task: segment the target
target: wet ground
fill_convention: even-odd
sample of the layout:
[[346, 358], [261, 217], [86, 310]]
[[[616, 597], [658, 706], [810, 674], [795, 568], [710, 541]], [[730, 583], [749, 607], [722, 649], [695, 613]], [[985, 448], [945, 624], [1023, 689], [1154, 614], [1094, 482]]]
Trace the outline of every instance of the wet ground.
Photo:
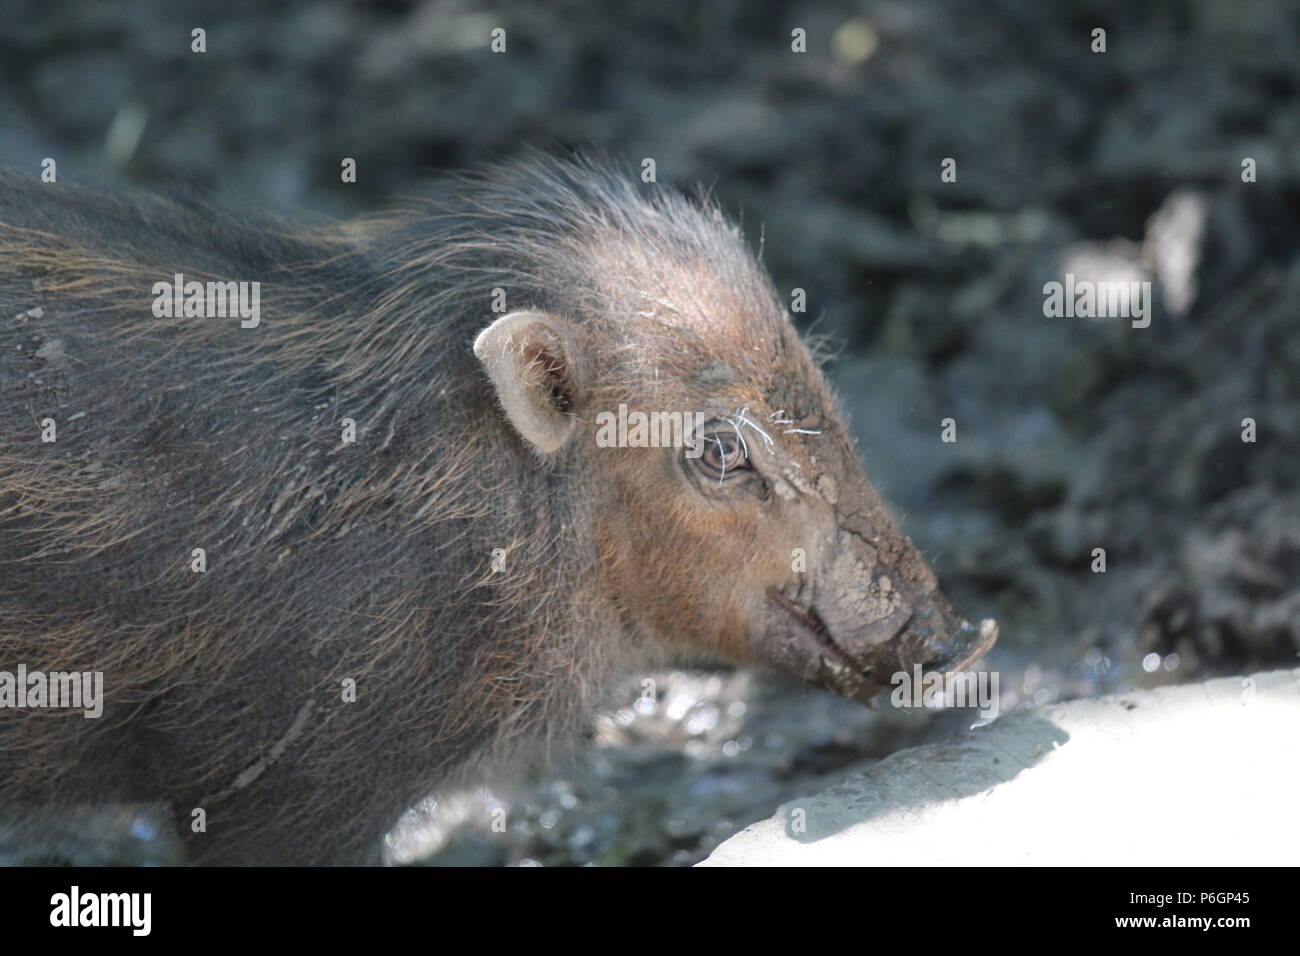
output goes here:
[[[34, 170], [43, 156], [59, 156], [61, 178], [94, 177], [149, 186], [180, 178], [233, 200], [344, 214], [378, 207], [436, 168], [466, 169], [526, 145], [595, 146], [633, 163], [654, 156], [662, 181], [708, 183], [757, 240], [780, 289], [807, 289], [809, 331], [822, 337], [867, 470], [968, 617], [997, 616], [1003, 635], [988, 664], [1001, 674], [1002, 708], [1294, 664], [1300, 651], [1300, 293], [1300, 9], [1287, 2], [1177, 4], [892, 2], [651, 4], [291, 3], [135, 3], [125, 15], [110, 5], [18, 0], [0, 29], [0, 161]], [[788, 797], [817, 790], [865, 762], [971, 725], [973, 712], [869, 709], [759, 674], [681, 670], [656, 674], [650, 696], [637, 680], [598, 722], [591, 744], [506, 792], [467, 791], [432, 797], [391, 840], [394, 860], [436, 863], [687, 864]], [[1081, 278], [1151, 281], [1156, 294], [1152, 324], [1044, 316], [1044, 284], [1070, 272]], [[499, 23], [508, 27], [508, 54], [484, 53], [484, 35]], [[209, 54], [188, 53], [189, 29], [208, 27]], [[339, 157], [358, 158], [358, 184], [338, 182]], [[0, 840], [0, 858], [30, 859], [31, 845]], [[790, 52], [791, 29], [807, 30], [808, 53]], [[942, 158], [956, 158], [956, 182], [940, 180]], [[1090, 51], [1094, 28], [1106, 29], [1107, 52]], [[955, 420], [957, 441], [939, 440], [944, 418]], [[159, 846], [143, 824], [138, 849]]]

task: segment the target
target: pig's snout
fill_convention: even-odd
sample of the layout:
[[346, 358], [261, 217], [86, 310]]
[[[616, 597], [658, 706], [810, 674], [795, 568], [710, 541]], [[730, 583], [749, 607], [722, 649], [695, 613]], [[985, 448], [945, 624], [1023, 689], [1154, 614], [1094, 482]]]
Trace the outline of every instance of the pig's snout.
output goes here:
[[877, 625], [856, 632], [849, 630], [838, 641], [846, 656], [860, 665], [852, 675], [839, 670], [829, 683], [836, 692], [861, 700], [869, 699], [904, 674], [910, 679], [919, 664], [923, 674], [953, 673], [967, 669], [989, 651], [997, 640], [998, 626], [994, 620], [986, 619], [974, 624], [955, 613], [941, 594], [935, 591], [907, 602], [906, 608], [898, 615], [902, 620], [887, 640], [881, 640]]
[[921, 652], [918, 656], [925, 672], [954, 672], [966, 669], [991, 649], [997, 639], [999, 631], [997, 622], [992, 619], [983, 619], [976, 625], [963, 618], [953, 627], [946, 627], [919, 634]]
[[796, 620], [800, 620], [816, 639], [817, 666], [804, 674], [825, 688], [854, 699], [866, 700], [895, 683], [900, 673], [912, 677], [918, 665], [925, 674], [958, 672], [972, 666], [995, 644], [999, 632], [996, 622], [988, 618], [975, 625], [957, 613], [937, 587], [934, 578], [910, 544], [898, 547], [896, 560], [885, 566], [875, 560], [875, 555], [849, 539], [828, 564], [826, 573], [807, 597], [807, 605], [801, 613], [789, 600], [781, 602]]
[[919, 664], [925, 673], [955, 672], [965, 669], [984, 655], [995, 644], [998, 634], [998, 625], [993, 619], [983, 619], [977, 625], [958, 614], [937, 587], [932, 587], [914, 590], [904, 599], [910, 613], [904, 627], [899, 630], [895, 640], [899, 663], [906, 671]]

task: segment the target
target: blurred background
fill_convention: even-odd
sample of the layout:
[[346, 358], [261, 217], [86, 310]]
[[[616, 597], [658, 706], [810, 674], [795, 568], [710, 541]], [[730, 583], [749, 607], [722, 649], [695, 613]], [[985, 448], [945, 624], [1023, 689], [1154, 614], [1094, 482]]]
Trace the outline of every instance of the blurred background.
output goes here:
[[[715, 0], [711, 2], [244, 2], [7, 0], [0, 29], [0, 163], [38, 175], [42, 158], [57, 159], [59, 180], [199, 185], [235, 202], [342, 215], [378, 209], [441, 170], [465, 170], [530, 147], [603, 149], [635, 171], [652, 156], [662, 183], [708, 184], [762, 252], [780, 290], [806, 289], [809, 310], [797, 318], [825, 347], [868, 473], [967, 616], [999, 618], [1003, 635], [987, 666], [1000, 671], [1003, 708], [1298, 664], [1300, 621], [1300, 10], [1292, 0], [1037, 3], [1024, 0]], [[691, 864], [736, 829], [895, 750], [964, 730], [977, 720], [970, 710], [874, 711], [762, 674], [679, 670], [656, 674], [652, 701], [636, 681], [576, 754], [510, 790], [434, 794], [389, 840], [393, 860], [434, 864]], [[155, 812], [106, 815], [111, 838], [70, 833], [49, 844], [0, 830], [0, 862], [162, 862], [175, 852]], [[1137, 330], [1126, 321], [1044, 317], [1044, 285], [1070, 271], [1079, 279], [1152, 281], [1157, 299], [1151, 327]], [[357, 183], [340, 182], [341, 158], [357, 159]], [[207, 53], [190, 52], [193, 28], [206, 29]], [[488, 50], [494, 28], [506, 29], [506, 53]], [[942, 419], [956, 420], [957, 442], [940, 442]], [[1244, 418], [1255, 420], [1258, 441], [1242, 442]], [[793, 30], [806, 31], [806, 53], [791, 51]], [[941, 180], [943, 159], [956, 159], [956, 181]], [[1106, 572], [1091, 570], [1096, 547], [1106, 550]]]

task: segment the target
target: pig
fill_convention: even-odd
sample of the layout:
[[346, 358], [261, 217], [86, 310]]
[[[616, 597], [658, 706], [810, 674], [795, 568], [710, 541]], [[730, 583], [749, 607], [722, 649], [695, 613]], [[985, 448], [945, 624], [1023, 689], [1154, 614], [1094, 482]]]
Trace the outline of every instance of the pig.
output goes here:
[[[393, 213], [342, 224], [286, 221], [185, 196], [155, 197], [0, 176], [0, 671], [101, 674], [101, 713], [21, 706], [0, 707], [0, 804], [35, 809], [68, 803], [169, 803], [194, 863], [214, 865], [375, 863], [398, 816], [437, 787], [494, 761], [571, 737], [628, 670], [680, 655], [768, 669], [867, 702], [898, 672], [968, 668], [996, 639], [996, 624], [959, 618], [865, 476], [823, 375], [741, 233], [706, 196], [689, 197], [586, 159], [533, 157], [437, 184]], [[682, 412], [693, 425], [676, 444], [601, 441], [596, 421], [619, 409]]]

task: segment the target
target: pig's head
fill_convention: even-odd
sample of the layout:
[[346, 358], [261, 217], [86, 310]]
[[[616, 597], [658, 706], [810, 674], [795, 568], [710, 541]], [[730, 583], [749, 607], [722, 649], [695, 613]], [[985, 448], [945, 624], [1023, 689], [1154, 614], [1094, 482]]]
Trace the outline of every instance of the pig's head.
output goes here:
[[[921, 554], [896, 527], [864, 473], [819, 369], [794, 329], [766, 275], [733, 229], [715, 212], [670, 195], [647, 202], [631, 188], [604, 183], [574, 228], [560, 235], [571, 274], [532, 295], [529, 307], [498, 318], [478, 334], [473, 349], [490, 379], [504, 418], [533, 453], [537, 467], [552, 467], [589, 502], [605, 596], [618, 611], [631, 639], [660, 641], [742, 664], [765, 664], [846, 696], [868, 700], [898, 672], [961, 670], [982, 655], [997, 639], [994, 621], [972, 624], [953, 612]], [[648, 419], [652, 413], [682, 413], [693, 427], [676, 447], [656, 447], [655, 431], [637, 432], [638, 413], [675, 438], [673, 418]]]

